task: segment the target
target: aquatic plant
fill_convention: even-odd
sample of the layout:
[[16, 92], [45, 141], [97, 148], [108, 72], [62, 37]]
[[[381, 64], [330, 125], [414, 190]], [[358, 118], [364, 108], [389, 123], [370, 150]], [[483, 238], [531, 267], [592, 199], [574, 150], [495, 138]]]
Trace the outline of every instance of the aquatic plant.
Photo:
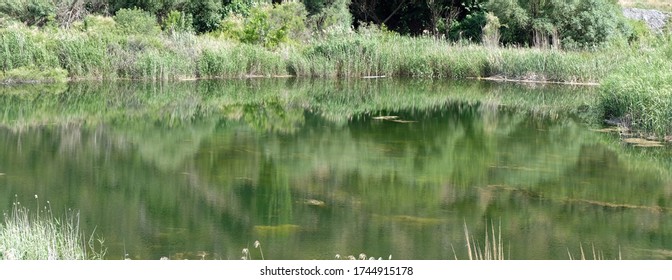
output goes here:
[[[252, 254], [250, 252], [249, 248], [245, 247], [247, 248], [243, 248], [241, 252], [242, 254], [241, 260], [253, 260]], [[254, 243], [254, 248], [258, 249], [259, 251], [261, 260], [265, 260], [264, 257], [263, 252], [260, 241], [256, 240]]]
[[505, 260], [501, 232], [501, 220], [498, 229], [496, 233], [494, 225], [491, 221], [490, 232], [488, 230], [487, 222], [485, 229], [485, 237], [483, 247], [480, 244], [473, 236], [470, 236], [466, 223], [464, 223], [464, 230], [468, 251], [469, 260]]
[[[38, 207], [34, 213], [17, 201], [13, 203], [11, 213], [4, 213], [4, 223], [0, 225], [0, 259], [9, 260], [70, 260], [101, 259], [105, 256], [106, 250], [103, 246], [104, 239], [94, 239], [93, 233], [87, 242], [80, 231], [79, 222], [79, 213], [74, 211], [69, 212], [63, 220], [53, 216], [49, 200], [42, 210]], [[39, 196], [35, 195], [36, 201]]]

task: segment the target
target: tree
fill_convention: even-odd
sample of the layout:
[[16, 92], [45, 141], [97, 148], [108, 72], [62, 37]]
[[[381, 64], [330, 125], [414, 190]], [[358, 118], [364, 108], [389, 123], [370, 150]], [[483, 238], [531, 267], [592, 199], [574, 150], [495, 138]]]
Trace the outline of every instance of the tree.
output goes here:
[[[605, 0], [585, 0], [579, 2], [572, 13], [574, 16], [569, 18], [568, 22], [562, 27], [563, 44], [574, 47], [591, 47], [599, 45], [620, 34], [624, 30], [619, 30], [619, 25], [623, 23], [622, 13], [618, 7], [609, 1]], [[618, 17], [619, 13], [622, 17]]]
[[217, 29], [222, 19], [222, 15], [224, 12], [222, 2], [214, 0], [203, 0], [199, 1], [191, 1], [188, 6], [188, 12], [193, 15], [193, 22], [194, 28], [198, 33], [202, 33], [212, 31]]
[[490, 0], [485, 7], [501, 21], [501, 39], [504, 44], [531, 45], [541, 47], [552, 45], [557, 46], [561, 40], [563, 47], [588, 47], [602, 44], [621, 33], [618, 26], [623, 26], [624, 22], [620, 10], [613, 0], [588, 0], [584, 1], [570, 0]]

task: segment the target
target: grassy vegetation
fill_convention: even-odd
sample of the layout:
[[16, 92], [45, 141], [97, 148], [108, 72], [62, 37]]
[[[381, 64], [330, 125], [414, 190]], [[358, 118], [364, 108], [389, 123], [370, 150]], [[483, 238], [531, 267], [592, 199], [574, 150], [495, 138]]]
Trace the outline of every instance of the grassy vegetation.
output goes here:
[[498, 76], [515, 79], [545, 80], [563, 82], [594, 82], [614, 67], [612, 56], [597, 53], [515, 48], [489, 48], [477, 45], [462, 45], [427, 37], [412, 38], [380, 30], [374, 27], [364, 28], [357, 32], [330, 35], [311, 41], [306, 46], [286, 45], [274, 51], [260, 46], [228, 41], [206, 36], [197, 36], [187, 33], [164, 34], [152, 36], [134, 35], [119, 35], [115, 32], [105, 33], [93, 32], [99, 29], [93, 23], [81, 30], [65, 30], [59, 29], [52, 31], [34, 30], [21, 25], [14, 25], [0, 30], [0, 59], [4, 73], [23, 67], [43, 69], [65, 69], [70, 79], [113, 79], [174, 80], [194, 78], [229, 78], [234, 77], [290, 75], [304, 77], [331, 77], [354, 78], [376, 75], [425, 78], [460, 78]]
[[18, 202], [15, 202], [10, 213], [4, 213], [4, 224], [0, 224], [0, 259], [5, 260], [69, 260], [102, 259], [105, 254], [104, 249], [96, 248], [94, 242], [99, 242], [98, 246], [102, 246], [102, 240], [95, 241], [91, 239], [86, 243], [79, 227], [79, 214], [70, 212], [65, 219], [59, 219], [53, 216], [49, 203], [44, 209], [37, 208], [35, 213]]
[[619, 4], [625, 7], [630, 7], [648, 9], [654, 9], [666, 11], [672, 11], [672, 3], [666, 0], [618, 0]]
[[613, 118], [620, 121], [627, 126], [645, 130], [660, 135], [672, 135], [672, 111], [668, 109], [672, 104], [672, 59], [672, 44], [666, 41], [653, 48], [640, 50], [639, 59], [625, 60], [622, 66], [604, 79], [600, 88], [600, 105], [604, 110], [605, 118]]
[[[351, 79], [369, 76], [404, 77], [435, 79], [495, 78], [499, 79], [601, 84], [602, 93], [598, 98], [603, 110], [603, 117], [621, 120], [627, 125], [652, 132], [661, 137], [672, 133], [670, 106], [669, 62], [672, 51], [672, 40], [664, 35], [653, 35], [642, 31], [633, 35], [628, 43], [623, 37], [595, 50], [577, 50], [571, 51], [547, 48], [491, 47], [469, 43], [451, 42], [431, 36], [409, 37], [374, 26], [362, 26], [356, 31], [337, 29], [324, 31], [303, 39], [300, 44], [283, 37], [271, 44], [252, 44], [230, 38], [228, 28], [198, 36], [189, 31], [161, 30], [149, 16], [128, 11], [114, 17], [88, 16], [68, 29], [51, 27], [37, 28], [6, 21], [0, 29], [0, 83], [62, 82], [67, 79], [76, 80], [170, 80], [285, 76], [310, 77], [331, 77]], [[248, 30], [248, 25], [238, 27], [240, 32], [262, 31]], [[665, 4], [655, 1], [647, 1], [652, 5]]]

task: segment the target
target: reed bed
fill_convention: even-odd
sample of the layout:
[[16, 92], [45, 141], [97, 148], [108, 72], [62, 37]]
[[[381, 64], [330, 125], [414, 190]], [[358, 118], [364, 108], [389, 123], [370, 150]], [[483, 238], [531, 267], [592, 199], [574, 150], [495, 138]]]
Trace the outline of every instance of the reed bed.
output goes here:
[[621, 66], [604, 79], [600, 88], [599, 103], [604, 112], [604, 117], [620, 123], [627, 127], [653, 133], [658, 136], [664, 136], [668, 139], [672, 132], [672, 79], [672, 43], [664, 39], [657, 48], [640, 51], [639, 57], [635, 59], [624, 60]]
[[0, 259], [5, 260], [69, 260], [102, 259], [105, 254], [105, 250], [101, 248], [103, 243], [100, 239], [96, 241], [92, 237], [86, 242], [80, 230], [79, 223], [79, 213], [71, 212], [63, 219], [59, 219], [53, 216], [50, 206], [43, 209], [37, 208], [33, 214], [29, 208], [22, 206], [19, 202], [15, 202], [10, 212], [4, 214], [4, 224], [0, 224]]
[[588, 84], [601, 84], [601, 95], [597, 97], [605, 118], [615, 118], [633, 127], [652, 132], [661, 137], [672, 134], [672, 111], [668, 110], [672, 93], [670, 81], [672, 39], [662, 36], [630, 44], [613, 44], [598, 51], [567, 51], [563, 50], [508, 47], [490, 47], [466, 43], [454, 43], [432, 37], [413, 37], [403, 36], [373, 27], [364, 27], [359, 30], [334, 34], [324, 34], [303, 44], [288, 44], [272, 49], [204, 35], [198, 36], [188, 33], [166, 33], [147, 35], [116, 32], [95, 32], [95, 25], [89, 29], [33, 29], [20, 24], [14, 24], [0, 29], [0, 83], [62, 82], [68, 78], [74, 80], [109, 80], [126, 79], [155, 81], [166, 80], [292, 76], [301, 77], [331, 77], [345, 79], [358, 79], [364, 77], [407, 77], [423, 79], [446, 79], [491, 78], [506, 80]]
[[528, 79], [564, 82], [595, 82], [611, 68], [612, 56], [599, 54], [595, 52], [567, 52], [563, 51], [519, 48], [491, 48], [478, 45], [453, 43], [431, 37], [419, 37], [413, 38], [371, 28], [349, 33], [324, 36], [301, 45], [285, 45], [275, 49], [268, 49], [261, 46], [229, 41], [204, 35], [180, 34], [141, 35], [137, 34], [123, 35], [113, 32], [105, 33], [58, 29], [54, 31], [31, 29], [19, 24], [0, 29], [0, 65], [3, 72], [22, 67], [31, 67], [39, 69], [65, 69], [70, 79], [99, 79], [176, 80], [196, 78], [235, 78], [255, 76], [283, 76], [359, 78], [369, 76], [383, 76], [429, 78], [450, 78], [455, 79], [496, 76], [511, 79]]

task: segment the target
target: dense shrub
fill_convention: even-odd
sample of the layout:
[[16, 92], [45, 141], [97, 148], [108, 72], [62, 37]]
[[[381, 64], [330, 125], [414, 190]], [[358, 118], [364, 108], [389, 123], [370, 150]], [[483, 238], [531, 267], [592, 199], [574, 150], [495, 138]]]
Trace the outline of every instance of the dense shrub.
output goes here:
[[461, 21], [454, 21], [451, 26], [449, 31], [449, 35], [451, 39], [456, 40], [466, 40], [474, 42], [481, 42], [482, 34], [482, 29], [487, 24], [486, 12], [477, 12], [468, 15]]
[[95, 33], [102, 34], [106, 34], [115, 33], [118, 31], [115, 20], [113, 18], [93, 15], [89, 15], [83, 19], [82, 24], [78, 24], [74, 25], [82, 30], [95, 34]]
[[195, 30], [199, 33], [203, 33], [212, 31], [216, 30], [219, 26], [222, 19], [223, 7], [220, 1], [210, 0], [204, 0], [200, 1], [191, 1], [187, 7], [187, 12], [193, 15], [193, 26]]
[[606, 0], [585, 0], [578, 3], [573, 12], [571, 17], [566, 17], [567, 21], [566, 25], [561, 26], [561, 33], [563, 45], [569, 47], [590, 47], [597, 46], [607, 41], [612, 37], [620, 35], [621, 29], [618, 28], [621, 26], [622, 14], [619, 18], [620, 11], [618, 6]]
[[122, 31], [125, 34], [137, 34], [154, 36], [159, 34], [160, 30], [155, 17], [149, 13], [137, 8], [131, 9], [120, 9], [113, 18], [117, 24], [118, 29]]
[[56, 6], [54, 1], [48, 0], [4, 0], [0, 2], [0, 18], [4, 15], [18, 20], [29, 26], [35, 25], [42, 26], [55, 19], [56, 13]]
[[307, 37], [306, 21], [307, 13], [303, 4], [295, 2], [272, 5], [262, 5], [254, 7], [250, 10], [247, 17], [237, 14], [232, 14], [220, 23], [220, 28], [214, 33], [220, 37], [224, 37], [234, 39], [246, 43], [260, 45], [272, 49], [276, 48], [282, 43], [294, 41], [300, 41]]
[[524, 46], [531, 45], [543, 47], [561, 41], [564, 48], [587, 48], [603, 45], [613, 39], [631, 36], [632, 32], [626, 22], [618, 5], [611, 0], [597, 0], [575, 1], [553, 0], [546, 1], [536, 0], [516, 0], [508, 1], [490, 0], [487, 7], [494, 15], [498, 17], [502, 25], [501, 32], [501, 39], [504, 44]]
[[165, 19], [164, 19], [162, 24], [163, 30], [173, 33], [176, 32], [193, 32], [193, 19], [192, 15], [184, 12], [174, 10], [169, 12]]

